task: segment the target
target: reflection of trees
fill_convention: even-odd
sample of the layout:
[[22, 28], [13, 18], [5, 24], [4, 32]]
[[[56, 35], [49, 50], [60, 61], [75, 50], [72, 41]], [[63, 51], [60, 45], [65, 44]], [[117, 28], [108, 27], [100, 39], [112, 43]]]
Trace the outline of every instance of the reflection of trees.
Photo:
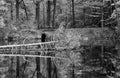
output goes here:
[[[86, 57], [85, 59], [84, 57], [84, 62], [82, 63], [86, 66], [83, 67], [83, 71], [84, 70], [88, 73], [89, 72], [93, 72], [93, 76], [95, 73], [99, 74], [100, 77], [103, 76], [107, 77], [108, 76], [114, 77], [116, 73], [115, 74], [117, 67], [116, 66], [117, 62], [115, 62], [119, 60], [118, 59], [116, 56], [118, 56], [117, 51], [116, 49], [115, 51], [115, 47], [104, 47], [104, 51], [103, 55], [104, 57], [101, 56], [101, 47], [99, 46], [95, 47], [91, 47], [93, 48], [87, 50], [86, 51], [83, 55], [85, 56], [83, 57], [87, 56]], [[87, 65], [87, 70], [86, 68]]]

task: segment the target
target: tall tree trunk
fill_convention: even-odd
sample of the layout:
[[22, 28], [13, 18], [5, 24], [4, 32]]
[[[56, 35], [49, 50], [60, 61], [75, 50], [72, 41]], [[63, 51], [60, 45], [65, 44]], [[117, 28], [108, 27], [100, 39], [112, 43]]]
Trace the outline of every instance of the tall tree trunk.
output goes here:
[[[15, 57], [17, 58], [16, 62], [17, 60], [16, 71], [16, 78], [19, 78], [20, 76], [20, 71], [19, 73], [20, 69], [19, 70], [20, 66], [19, 61], [20, 63], [19, 57]], [[18, 26], [19, 16], [19, 0], [16, 0], [16, 22]], [[19, 51], [20, 51], [20, 50], [19, 49]]]
[[45, 17], [45, 6], [43, 2], [43, 25], [45, 28], [45, 20], [46, 22]]
[[37, 28], [40, 29], [40, 23], [39, 25], [40, 19], [40, 2], [38, 0], [36, 3], [36, 18], [35, 16], [36, 20], [35, 18], [37, 24]]
[[74, 0], [72, 0], [72, 15], [73, 21], [73, 25], [75, 25], [75, 18], [74, 7]]
[[11, 2], [11, 20], [13, 20], [13, 2]]
[[16, 20], [18, 23], [19, 17], [19, 0], [16, 0]]
[[[38, 31], [40, 28], [39, 22], [40, 20], [40, 2], [38, 0], [36, 3], [36, 19]], [[36, 57], [36, 66], [37, 74], [37, 78], [41, 78], [40, 69], [40, 58], [38, 57]], [[38, 55], [40, 55], [40, 52], [38, 52]], [[38, 47], [39, 49], [39, 46]]]
[[53, 12], [53, 18], [52, 25], [54, 28], [55, 19], [56, 7], [56, 0], [53, 0], [54, 9]]
[[50, 27], [51, 14], [51, 11], [50, 13], [51, 9], [51, 4], [50, 0], [48, 0], [47, 3], [47, 26]]

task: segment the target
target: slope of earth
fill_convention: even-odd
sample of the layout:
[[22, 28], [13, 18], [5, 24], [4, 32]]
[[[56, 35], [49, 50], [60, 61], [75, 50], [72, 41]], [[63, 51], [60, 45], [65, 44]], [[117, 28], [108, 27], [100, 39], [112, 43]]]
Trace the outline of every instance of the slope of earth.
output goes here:
[[64, 29], [60, 30], [58, 29], [54, 31], [55, 30], [51, 31], [42, 30], [40, 31], [45, 31], [49, 36], [53, 35], [56, 39], [64, 40], [71, 43], [72, 44], [73, 44], [72, 42], [76, 40], [77, 40], [77, 43], [81, 42], [80, 43], [80, 45], [88, 45], [86, 46], [91, 45], [99, 45], [110, 46], [114, 45], [114, 43], [112, 39], [113, 39], [113, 35], [114, 35], [113, 31], [111, 31], [107, 28], [101, 29], [103, 28], [76, 28], [72, 29]]

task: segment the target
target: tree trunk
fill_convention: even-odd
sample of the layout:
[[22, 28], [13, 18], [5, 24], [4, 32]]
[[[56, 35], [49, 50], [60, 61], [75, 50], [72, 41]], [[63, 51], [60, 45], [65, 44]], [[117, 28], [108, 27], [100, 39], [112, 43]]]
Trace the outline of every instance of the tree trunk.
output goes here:
[[37, 28], [40, 29], [40, 23], [39, 25], [40, 19], [40, 9], [39, 5], [40, 7], [40, 2], [38, 0], [36, 3], [36, 18], [35, 16], [36, 20], [35, 18], [37, 24]]
[[54, 9], [53, 12], [53, 18], [52, 25], [54, 28], [55, 19], [56, 7], [56, 0], [53, 0]]
[[50, 13], [51, 9], [51, 4], [50, 0], [48, 0], [47, 3], [47, 26], [50, 27], [51, 14], [51, 11]]
[[74, 0], [72, 0], [72, 15], [73, 21], [73, 25], [75, 25], [75, 18], [74, 7]]

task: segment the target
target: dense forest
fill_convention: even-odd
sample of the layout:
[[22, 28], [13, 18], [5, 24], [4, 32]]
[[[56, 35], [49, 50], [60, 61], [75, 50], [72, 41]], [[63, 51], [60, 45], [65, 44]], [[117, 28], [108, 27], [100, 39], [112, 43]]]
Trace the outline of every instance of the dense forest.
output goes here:
[[119, 39], [120, 35], [120, 22], [119, 18], [120, 12], [120, 0], [0, 0], [0, 78], [120, 78], [120, 43]]

